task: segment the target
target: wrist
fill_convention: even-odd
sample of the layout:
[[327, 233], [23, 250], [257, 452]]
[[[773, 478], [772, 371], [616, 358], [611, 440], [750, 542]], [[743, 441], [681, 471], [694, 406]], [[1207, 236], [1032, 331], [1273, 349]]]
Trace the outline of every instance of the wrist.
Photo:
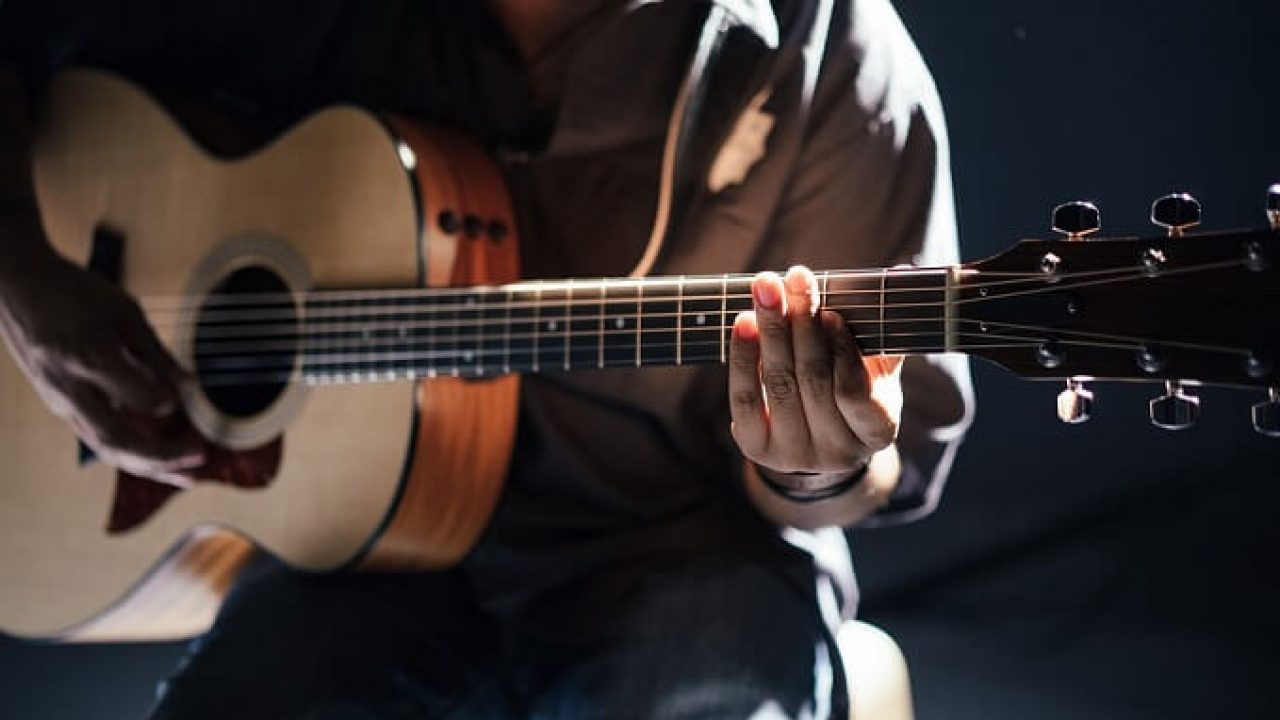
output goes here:
[[774, 494], [789, 501], [799, 503], [813, 503], [838, 497], [846, 493], [864, 480], [870, 467], [869, 459], [851, 470], [825, 473], [805, 472], [781, 472], [753, 463], [756, 474], [762, 484]]

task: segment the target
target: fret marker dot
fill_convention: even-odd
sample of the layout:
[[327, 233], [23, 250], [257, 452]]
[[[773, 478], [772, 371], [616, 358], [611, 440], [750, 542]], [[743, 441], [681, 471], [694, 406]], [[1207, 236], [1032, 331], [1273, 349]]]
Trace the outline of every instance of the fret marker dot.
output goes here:
[[614, 323], [616, 328], [621, 329], [625, 328], [626, 324], [626, 320], [620, 317], [615, 319]]
[[706, 318], [704, 314], [698, 314], [695, 319], [696, 325], [702, 326], [706, 324]]
[[473, 360], [474, 354], [472, 351], [468, 350], [463, 352], [463, 356], [465, 361], [470, 362]]
[[547, 322], [547, 329], [550, 331], [554, 331], [557, 329], [558, 325], [556, 321], [552, 320]]

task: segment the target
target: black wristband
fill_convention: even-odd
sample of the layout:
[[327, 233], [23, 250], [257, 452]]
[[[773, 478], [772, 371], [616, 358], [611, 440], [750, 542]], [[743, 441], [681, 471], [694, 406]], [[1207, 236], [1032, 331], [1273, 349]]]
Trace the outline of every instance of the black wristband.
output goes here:
[[807, 490], [803, 491], [785, 486], [768, 477], [767, 472], [757, 466], [757, 474], [761, 480], [773, 493], [792, 502], [801, 503], [814, 503], [840, 496], [861, 482], [868, 472], [869, 464], [864, 462], [862, 466], [839, 481], [827, 486], [814, 490]]

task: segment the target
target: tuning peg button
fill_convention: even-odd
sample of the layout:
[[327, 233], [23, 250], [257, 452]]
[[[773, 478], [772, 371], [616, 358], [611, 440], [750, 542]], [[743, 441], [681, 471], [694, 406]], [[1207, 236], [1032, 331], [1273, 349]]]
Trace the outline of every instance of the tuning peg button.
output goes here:
[[1165, 395], [1151, 400], [1149, 404], [1150, 417], [1153, 424], [1163, 429], [1178, 430], [1190, 428], [1198, 421], [1200, 410], [1200, 399], [1185, 393], [1180, 383], [1176, 381], [1168, 381], [1166, 385], [1167, 391]]
[[1069, 240], [1078, 240], [1100, 230], [1100, 213], [1094, 204], [1083, 201], [1074, 201], [1057, 206], [1053, 212], [1053, 228], [1056, 232], [1066, 235]]
[[1151, 221], [1158, 226], [1166, 228], [1171, 237], [1180, 237], [1185, 230], [1200, 224], [1201, 218], [1201, 207], [1198, 201], [1186, 192], [1164, 196], [1154, 202], [1151, 208]]
[[1267, 400], [1254, 405], [1251, 410], [1253, 428], [1259, 433], [1269, 437], [1280, 437], [1280, 388], [1271, 388]]
[[1280, 182], [1269, 187], [1267, 194], [1267, 213], [1269, 221], [1273, 229], [1280, 230]]
[[1057, 396], [1057, 413], [1060, 420], [1068, 424], [1082, 424], [1092, 417], [1093, 393], [1084, 387], [1081, 382], [1074, 380], [1068, 380], [1066, 388]]

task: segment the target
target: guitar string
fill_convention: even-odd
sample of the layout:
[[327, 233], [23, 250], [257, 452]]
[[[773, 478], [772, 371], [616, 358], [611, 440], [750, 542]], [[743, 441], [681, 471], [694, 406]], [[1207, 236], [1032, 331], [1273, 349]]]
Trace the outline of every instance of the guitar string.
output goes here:
[[[605, 337], [632, 337], [638, 332], [642, 334], [677, 333], [676, 327], [643, 328], [591, 329], [525, 333], [505, 333], [500, 336], [466, 335], [386, 337], [302, 338], [297, 341], [276, 339], [257, 343], [217, 341], [217, 349], [195, 352], [194, 357], [198, 359], [235, 356], [240, 357], [286, 352], [306, 354], [349, 350], [348, 356], [357, 357], [362, 361], [377, 362], [383, 348], [392, 348], [389, 352], [403, 352], [405, 348], [431, 347], [453, 345], [459, 353], [467, 349], [462, 343], [471, 343], [475, 347], [501, 341], [510, 349], [510, 342], [548, 338], [552, 343], [563, 344], [563, 340], [592, 340], [602, 347]], [[1026, 339], [1039, 342], [1066, 337], [1089, 338], [1131, 343], [1138, 346], [1155, 344], [1216, 353], [1248, 355], [1249, 349], [1174, 340], [1158, 340], [1151, 338], [965, 318], [954, 318], [953, 322], [966, 323], [977, 326], [1034, 333], [1036, 337]], [[945, 327], [933, 331], [865, 333], [868, 337], [918, 337], [945, 336]], [[732, 329], [733, 325], [713, 324], [681, 328], [684, 333], [717, 333], [716, 344], [720, 342], [719, 335]], [[887, 325], [902, 327], [943, 321], [936, 318], [902, 318], [885, 320]], [[514, 350], [524, 352], [528, 346]]]
[[[337, 294], [368, 292], [393, 300], [416, 300], [453, 297], [466, 297], [469, 302], [447, 305], [438, 304], [378, 305], [315, 307], [318, 302], [334, 302], [323, 296], [331, 291], [261, 294], [280, 299], [272, 303], [259, 303], [261, 307], [252, 307], [250, 303], [234, 303], [251, 306], [238, 310], [222, 310], [223, 316], [214, 316], [214, 321], [228, 315], [234, 318], [252, 318], [254, 313], [277, 313], [286, 318], [294, 316], [300, 298], [308, 316], [359, 316], [420, 312], [467, 311], [480, 309], [480, 297], [518, 292], [529, 293], [568, 292], [568, 286], [560, 281], [539, 281], [508, 286], [476, 286], [469, 288], [433, 288], [368, 291], [332, 291]], [[637, 302], [718, 301], [722, 299], [751, 299], [751, 293], [715, 293], [708, 295], [676, 295], [656, 297], [607, 297], [607, 286], [586, 284], [612, 281], [589, 280], [573, 287], [575, 291], [602, 290], [604, 296], [555, 298], [553, 303], [543, 299], [511, 301], [483, 302], [487, 309], [558, 307], [582, 305], [594, 307], [603, 304], [625, 305]], [[162, 308], [142, 303], [147, 315], [166, 314], [188, 314], [199, 310], [203, 319], [214, 313], [207, 308], [218, 307], [222, 299], [232, 302], [247, 295], [207, 295], [216, 301], [193, 304], [188, 296], [182, 305]], [[877, 289], [830, 290], [824, 296], [875, 295], [945, 291], [945, 287], [879, 288], [876, 275]], [[1148, 277], [1144, 267], [1135, 266], [1057, 275], [1060, 280], [1114, 274], [1134, 273]], [[1007, 285], [1047, 280], [1049, 276], [1039, 273], [1023, 278], [965, 285], [957, 289], [978, 291]], [[933, 268], [921, 271], [935, 276], [949, 270]], [[542, 282], [554, 285], [558, 288], [550, 291], [537, 285]], [[378, 297], [359, 297], [352, 300], [372, 300]]]
[[[209, 341], [198, 341], [194, 344], [200, 348], [209, 348], [196, 353], [194, 357], [210, 357], [239, 354], [255, 350], [274, 351], [298, 350], [300, 344], [323, 346], [334, 348], [363, 348], [436, 342], [505, 341], [523, 341], [543, 338], [560, 343], [567, 335], [571, 340], [592, 338], [633, 336], [637, 333], [698, 333], [713, 332], [722, 333], [733, 328], [733, 323], [710, 323], [685, 325], [678, 329], [674, 326], [636, 328], [630, 321], [625, 325], [608, 324], [603, 328], [563, 329], [585, 323], [597, 324], [599, 319], [582, 317], [567, 323], [556, 321], [556, 327], [548, 330], [509, 332], [498, 334], [469, 333], [465, 334], [420, 334], [368, 337], [363, 335], [353, 336], [354, 330], [342, 337], [331, 337], [297, 334], [290, 339], [275, 337], [261, 342], [219, 338]], [[942, 317], [902, 318], [886, 321], [891, 324], [942, 323]], [[514, 322], [512, 325], [546, 326], [546, 322], [531, 322]], [[943, 330], [939, 329], [935, 334], [943, 335]]]
[[[389, 368], [367, 371], [344, 369], [340, 363], [327, 373], [312, 369], [298, 370], [291, 366], [286, 370], [257, 370], [249, 372], [239, 370], [216, 372], [200, 378], [201, 386], [212, 387], [273, 383], [301, 383], [316, 385], [351, 382], [372, 382], [452, 376], [488, 376], [505, 374], [505, 372], [488, 372], [486, 367], [473, 362], [468, 364], [457, 363], [449, 367], [427, 368]], [[1034, 348], [1039, 342], [1023, 342], [1016, 338], [1011, 342], [973, 342], [952, 347], [953, 352], [974, 352], [980, 350]], [[942, 347], [928, 348], [892, 347], [867, 355], [889, 355], [946, 351]], [[634, 361], [629, 360], [607, 362], [602, 366], [598, 364], [570, 365], [576, 368], [606, 368], [635, 367]], [[535, 357], [529, 357], [530, 371], [560, 371], [564, 366], [560, 358], [541, 367], [533, 365]], [[1093, 343], [1067, 340], [1064, 345], [1080, 347], [1113, 347], [1121, 349], [1134, 349], [1124, 345]], [[721, 362], [712, 353], [702, 362], [686, 363], [692, 365], [712, 364]], [[674, 366], [674, 362], [669, 360], [661, 364]], [[986, 339], [1000, 341], [999, 337]]]
[[[370, 300], [401, 297], [408, 298], [463, 296], [480, 291], [535, 291], [540, 287], [545, 290], [567, 290], [571, 281], [576, 289], [589, 289], [603, 287], [636, 287], [643, 286], [647, 289], [669, 285], [723, 285], [727, 283], [749, 283], [756, 275], [744, 273], [673, 276], [638, 279], [614, 278], [530, 279], [495, 285], [482, 285], [462, 287], [417, 287], [359, 290], [317, 290], [302, 292], [277, 292], [222, 294], [208, 296], [223, 303], [233, 305], [267, 302], [291, 303], [301, 294], [319, 301]], [[162, 310], [166, 308], [181, 309], [189, 306], [189, 295], [151, 295], [138, 298], [143, 306]], [[878, 277], [882, 269], [868, 270], [846, 270], [816, 271], [816, 275], [826, 274], [833, 279], [854, 279]], [[931, 267], [927, 268], [902, 268], [895, 271], [898, 277], [935, 275], [952, 271], [950, 267]]]
[[[363, 328], [397, 329], [401, 327], [430, 328], [451, 328], [455, 326], [472, 326], [485, 324], [500, 325], [508, 324], [510, 319], [478, 316], [473, 318], [452, 318], [447, 321], [427, 320], [406, 324], [402, 320], [380, 325], [367, 319], [380, 313], [366, 312], [352, 313], [361, 320], [356, 324]], [[1004, 294], [961, 298], [951, 302], [956, 305], [1071, 289], [1093, 285], [1123, 282], [1149, 277], [1146, 272], [1129, 276], [1078, 282], [1060, 282], [1020, 291], [1011, 291]], [[205, 336], [236, 337], [235, 332], [251, 332], [246, 337], [270, 335], [273, 326], [292, 331], [298, 324], [289, 322], [276, 323], [256, 322], [250, 326], [216, 325], [205, 330]], [[383, 313], [397, 315], [436, 315], [447, 312], [470, 312], [479, 313], [510, 312], [510, 307], [485, 308], [465, 306], [462, 310], [419, 309], [417, 313]], [[1161, 274], [1168, 275], [1222, 268], [1239, 264], [1235, 261], [1168, 270]], [[347, 331], [339, 322], [326, 326], [304, 321], [304, 327], [313, 332]], [[855, 310], [863, 308], [880, 309], [881, 303], [869, 303], [862, 305], [826, 305], [827, 309]], [[893, 308], [914, 307], [945, 307], [945, 302], [896, 303]], [[661, 317], [668, 314], [645, 313], [639, 307], [641, 300], [636, 298], [616, 301], [637, 307], [641, 317]], [[583, 301], [579, 307], [601, 310], [606, 301]], [[563, 310], [562, 316], [572, 317], [569, 304], [558, 304], [551, 307]], [[174, 322], [167, 325], [160, 323], [158, 327], [187, 327], [193, 324], [186, 322]], [[693, 316], [695, 312], [687, 311], [670, 315]], [[930, 291], [916, 289], [912, 292], [944, 292], [940, 289]], [[827, 297], [844, 295], [854, 293], [828, 293]], [[688, 302], [711, 298], [694, 298], [684, 300]], [[204, 322], [195, 322], [195, 326], [206, 326]], [[701, 314], [712, 314], [714, 310], [707, 310]], [[673, 298], [661, 301], [672, 302], [678, 301]], [[736, 296], [736, 300], [750, 296]], [[534, 318], [539, 323], [543, 318]], [[253, 331], [244, 330], [252, 326]]]
[[[361, 351], [343, 353], [341, 347], [318, 346], [303, 348], [281, 348], [296, 351], [290, 356], [265, 353], [242, 352], [199, 356], [203, 358], [215, 358], [204, 366], [221, 364], [225, 358], [234, 358], [242, 362], [264, 357], [269, 362], [301, 357], [307, 362], [333, 363], [384, 362], [395, 362], [408, 359], [429, 359], [479, 355], [499, 356], [508, 354], [564, 357], [566, 352], [562, 336], [555, 336], [547, 346], [535, 349], [531, 346], [516, 348], [475, 345], [463, 346], [444, 338], [422, 343], [401, 343], [402, 347], [372, 353]], [[720, 341], [718, 336], [714, 339], [689, 339], [676, 342], [644, 342], [641, 347], [642, 351], [679, 347], [694, 348], [719, 347]], [[934, 332], [905, 332], [885, 333], [884, 337], [906, 338], [911, 337], [941, 337], [945, 334], [941, 330]], [[597, 352], [601, 347], [593, 342], [591, 347], [569, 345], [568, 353]], [[606, 351], [624, 351], [634, 354], [634, 344], [602, 348]], [[626, 337], [635, 334], [629, 331], [613, 333], [613, 337]], [[598, 339], [598, 334], [582, 334], [581, 338]], [[708, 332], [722, 332], [728, 327], [709, 328]], [[664, 332], [674, 335], [674, 329], [652, 333]], [[291, 367], [291, 362], [287, 365], [274, 367]]]
[[[490, 318], [478, 317], [470, 319], [456, 317], [453, 322], [422, 321], [418, 323], [393, 322], [389, 323], [359, 323], [354, 329], [337, 323], [326, 326], [304, 323], [299, 326], [289, 323], [284, 324], [289, 331], [285, 336], [294, 336], [300, 333], [294, 328], [300, 327], [303, 334], [329, 331], [340, 332], [366, 332], [379, 329], [399, 330], [403, 329], [452, 330], [488, 325], [509, 326], [526, 322], [533, 325], [563, 321], [568, 324], [586, 322], [598, 323], [603, 317], [574, 316], [567, 312], [563, 315], [553, 318]], [[270, 329], [258, 324], [249, 336], [235, 334], [252, 331], [236, 326], [210, 328], [204, 332], [206, 339], [211, 332], [218, 339], [211, 342], [271, 338]], [[981, 297], [952, 301], [957, 304], [1044, 292], [1072, 289], [1083, 286], [1108, 282], [1119, 282], [1135, 278], [1087, 281], [1074, 283], [1059, 283], [1049, 287], [986, 298]], [[878, 309], [878, 305], [828, 305], [825, 309], [836, 310]], [[644, 318], [692, 315], [687, 312], [667, 314], [639, 314], [642, 326]], [[945, 307], [947, 303], [913, 303], [912, 307]], [[889, 319], [895, 322], [920, 322], [919, 318]], [[599, 335], [599, 329], [595, 328], [581, 332]], [[562, 331], [553, 328], [549, 331], [562, 335], [573, 330]], [[1191, 272], [1193, 268], [1181, 268], [1180, 272]], [[706, 329], [723, 328], [724, 325], [706, 327]], [[719, 314], [709, 310], [702, 315]], [[542, 335], [542, 331], [538, 330], [533, 335]], [[660, 332], [666, 328], [655, 328]], [[674, 326], [668, 330], [675, 331]], [[694, 330], [701, 328], [689, 327]]]
[[[695, 323], [697, 317], [721, 316], [721, 311], [717, 309], [703, 311], [618, 313], [611, 315], [558, 313], [553, 315], [500, 317], [454, 317], [441, 320], [404, 320], [392, 319], [360, 322], [356, 321], [341, 323], [283, 322], [233, 326], [216, 325], [199, 330], [203, 340], [211, 343], [239, 341], [254, 338], [290, 337], [320, 333], [359, 333], [369, 331], [421, 330], [425, 331], [499, 327], [523, 324], [541, 326], [555, 325], [547, 332], [562, 333], [561, 327], [569, 324], [598, 323], [603, 319], [616, 321], [622, 319], [632, 323], [638, 317], [643, 325], [644, 321], [677, 318], [693, 318], [695, 324], [681, 323], [682, 329], [703, 329]], [[827, 305], [819, 309], [836, 311], [868, 309], [879, 310], [879, 304]], [[945, 308], [945, 303], [914, 303], [893, 306], [893, 309], [921, 307]], [[942, 321], [942, 315], [929, 318], [913, 318], [907, 320], [920, 321]], [[734, 315], [752, 309], [747, 307], [725, 311]], [[463, 312], [483, 312], [476, 310]]]
[[[487, 357], [527, 357], [541, 361], [545, 356], [554, 364], [570, 361], [574, 352], [588, 353], [597, 358], [598, 347], [567, 349], [558, 342], [551, 352], [532, 348], [511, 352], [509, 348], [482, 347], [433, 349], [429, 346], [423, 350], [399, 350], [374, 356], [367, 353], [348, 354], [317, 352], [305, 352], [286, 357], [254, 355], [227, 356], [204, 365], [202, 376], [214, 375], [229, 369], [236, 371], [255, 370], [287, 370], [296, 366], [298, 357], [302, 359], [305, 372], [315, 372], [326, 366], [337, 366], [443, 360], [457, 366], [476, 363]], [[1057, 337], [1058, 344], [1085, 344], [1094, 347], [1136, 350], [1145, 346], [1143, 342], [1129, 342], [1122, 338], [1109, 342]], [[653, 353], [660, 349], [679, 347], [691, 351], [702, 349], [719, 349], [719, 339], [712, 341], [687, 341], [683, 343], [645, 343], [642, 348]], [[960, 336], [990, 339], [1024, 341], [1029, 346], [1043, 345], [1043, 339], [989, 332], [978, 333], [961, 331]], [[891, 337], [938, 337], [941, 333], [894, 333]], [[1246, 354], [1245, 350], [1211, 347], [1208, 351], [1229, 354]], [[635, 347], [619, 347], [608, 350], [627, 352], [629, 358]], [[919, 346], [903, 345], [910, 352], [923, 352]], [[867, 352], [883, 354], [888, 351], [873, 348]]]

